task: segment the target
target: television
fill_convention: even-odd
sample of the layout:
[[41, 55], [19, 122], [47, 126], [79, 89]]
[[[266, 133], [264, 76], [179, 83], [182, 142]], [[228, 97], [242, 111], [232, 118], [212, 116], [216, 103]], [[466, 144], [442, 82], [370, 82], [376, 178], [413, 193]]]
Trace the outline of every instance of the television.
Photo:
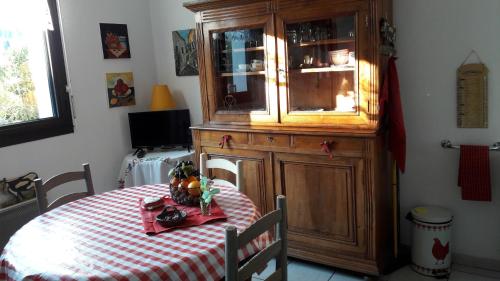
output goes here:
[[170, 147], [181, 146], [189, 148], [192, 143], [190, 128], [190, 115], [188, 109], [182, 109], [180, 110], [171, 110], [146, 112], [128, 113], [132, 146], [132, 147], [138, 149], [146, 148], [150, 149], [156, 147]]

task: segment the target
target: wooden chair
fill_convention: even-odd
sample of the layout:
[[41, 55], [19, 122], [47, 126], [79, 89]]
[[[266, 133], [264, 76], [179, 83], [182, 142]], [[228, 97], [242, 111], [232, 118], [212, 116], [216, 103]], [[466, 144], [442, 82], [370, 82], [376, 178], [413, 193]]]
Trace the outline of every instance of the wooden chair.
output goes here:
[[[37, 198], [39, 213], [42, 214], [50, 210], [62, 205], [78, 199], [93, 195], [95, 194], [92, 181], [90, 168], [88, 163], [83, 164], [83, 171], [69, 172], [57, 175], [51, 178], [44, 183], [41, 182], [43, 181], [39, 178], [35, 180], [35, 186]], [[73, 193], [61, 196], [48, 205], [47, 192], [55, 187], [63, 184], [78, 180], [85, 180], [86, 184], [87, 190], [86, 192]]]
[[[273, 281], [278, 280], [287, 281], [287, 209], [285, 196], [279, 195], [277, 198], [277, 210], [267, 214], [260, 219], [243, 232], [238, 235], [236, 227], [232, 226], [226, 227], [225, 234], [225, 281], [237, 281], [251, 279], [252, 274], [265, 267], [271, 259], [276, 258], [276, 271], [265, 280]], [[245, 246], [251, 241], [266, 231], [273, 228], [276, 225], [274, 242], [269, 246], [252, 257], [250, 260], [239, 267], [238, 264], [238, 249]]]
[[215, 180], [220, 184], [234, 186], [237, 190], [242, 191], [244, 187], [243, 184], [243, 160], [237, 160], [235, 164], [228, 160], [224, 159], [212, 159], [208, 160], [208, 157], [206, 153], [200, 153], [200, 171], [203, 176], [208, 176], [208, 169], [221, 169], [229, 171], [236, 175], [236, 180], [235, 184], [232, 183], [225, 180], [219, 179]]

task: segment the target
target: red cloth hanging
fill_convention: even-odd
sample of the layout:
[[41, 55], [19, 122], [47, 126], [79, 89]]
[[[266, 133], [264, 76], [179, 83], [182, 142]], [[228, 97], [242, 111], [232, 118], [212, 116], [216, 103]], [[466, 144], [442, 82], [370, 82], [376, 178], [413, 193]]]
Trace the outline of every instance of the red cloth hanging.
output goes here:
[[398, 75], [395, 62], [396, 60], [395, 56], [388, 59], [388, 68], [383, 83], [379, 100], [380, 112], [380, 116], [384, 117], [385, 114], [387, 114], [389, 134], [389, 149], [392, 153], [394, 159], [400, 171], [404, 173], [405, 169], [406, 153], [406, 135], [401, 101]]
[[489, 157], [489, 147], [485, 146], [469, 145], [460, 145], [460, 156], [458, 180], [458, 184], [462, 189], [462, 200], [491, 201], [491, 183]]

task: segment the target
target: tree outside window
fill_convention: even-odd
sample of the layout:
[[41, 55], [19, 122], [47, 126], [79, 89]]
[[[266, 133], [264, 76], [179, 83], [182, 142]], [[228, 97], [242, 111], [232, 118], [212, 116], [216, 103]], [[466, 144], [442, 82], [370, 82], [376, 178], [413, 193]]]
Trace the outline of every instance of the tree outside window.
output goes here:
[[3, 2], [0, 12], [0, 147], [13, 144], [69, 133], [73, 131], [68, 95], [66, 91], [66, 77], [57, 9], [56, 0], [8, 0]]

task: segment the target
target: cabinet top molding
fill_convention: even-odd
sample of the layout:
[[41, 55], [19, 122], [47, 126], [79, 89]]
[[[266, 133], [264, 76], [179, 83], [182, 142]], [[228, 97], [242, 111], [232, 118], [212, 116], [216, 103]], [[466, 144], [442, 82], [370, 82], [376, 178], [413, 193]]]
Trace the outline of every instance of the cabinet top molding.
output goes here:
[[225, 8], [244, 5], [248, 4], [267, 3], [271, 4], [277, 9], [286, 8], [290, 6], [301, 8], [299, 9], [310, 7], [314, 5], [324, 6], [325, 5], [329, 6], [339, 4], [345, 2], [356, 3], [365, 3], [372, 2], [377, 0], [309, 0], [195, 0], [191, 1], [183, 2], [183, 6], [193, 12], [200, 12], [215, 9]]
[[240, 5], [248, 4], [252, 4], [260, 2], [272, 2], [269, 0], [193, 0], [195, 1], [190, 1], [183, 3], [184, 7], [194, 12], [198, 12], [207, 10], [233, 6]]

